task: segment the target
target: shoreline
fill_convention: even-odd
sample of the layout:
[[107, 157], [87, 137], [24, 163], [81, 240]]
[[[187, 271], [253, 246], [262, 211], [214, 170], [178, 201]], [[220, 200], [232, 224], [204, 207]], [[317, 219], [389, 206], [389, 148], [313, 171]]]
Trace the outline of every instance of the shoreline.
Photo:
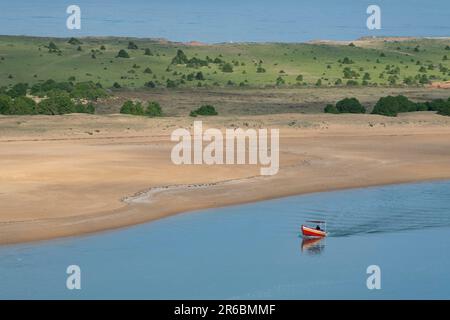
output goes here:
[[[7, 141], [0, 141], [0, 244], [13, 244], [88, 234], [145, 223], [177, 214], [312, 193], [385, 185], [450, 179], [450, 118], [429, 113], [403, 114], [396, 118], [367, 115], [316, 115], [284, 114], [261, 116], [204, 118], [205, 127], [225, 128], [245, 122], [250, 128], [267, 127], [280, 127], [280, 172], [274, 176], [259, 176], [259, 166], [241, 165], [201, 166], [177, 166], [171, 163], [169, 155], [173, 144], [169, 139], [171, 130], [177, 127], [191, 127], [191, 119], [170, 118], [160, 119], [90, 116], [63, 116], [54, 121], [49, 117], [17, 117], [3, 118], [2, 138]], [[84, 131], [101, 131], [92, 138]]]
[[[135, 217], [136, 212], [142, 213], [151, 209], [142, 206], [142, 203], [151, 203], [151, 201], [147, 202], [135, 202], [134, 198], [147, 197], [153, 190], [146, 190], [138, 192], [135, 195], [124, 197], [122, 201], [127, 204], [122, 208], [106, 212], [101, 212], [96, 214], [64, 219], [54, 219], [38, 220], [32, 221], [36, 229], [46, 228], [45, 230], [33, 232], [13, 238], [9, 241], [2, 236], [0, 238], [0, 247], [5, 246], [30, 243], [36, 243], [67, 238], [85, 236], [89, 236], [106, 232], [113, 232], [118, 230], [152, 222], [162, 219], [178, 215], [232, 206], [236, 206], [279, 199], [318, 193], [325, 193], [356, 189], [372, 188], [395, 185], [438, 182], [450, 180], [450, 176], [441, 178], [410, 179], [400, 180], [393, 179], [389, 181], [371, 184], [351, 184], [338, 186], [326, 189], [316, 188], [312, 188], [307, 191], [300, 193], [288, 193], [272, 197], [262, 197], [257, 199], [253, 199], [234, 201], [226, 201], [215, 206], [199, 206], [191, 209], [179, 211], [170, 211], [162, 210], [156, 213]], [[10, 225], [14, 229], [22, 224], [24, 228], [29, 221], [17, 221], [13, 222], [0, 223], [0, 229], [3, 234], [5, 225]], [[162, 192], [168, 188], [180, 189], [185, 192], [191, 186], [162, 186], [151, 188]], [[77, 225], [83, 225], [83, 231], [72, 232], [67, 229]], [[120, 222], [111, 220], [119, 214], [127, 220]], [[90, 224], [96, 220], [101, 220], [104, 224], [98, 227]], [[206, 185], [224, 185], [231, 180]], [[193, 188], [208, 188], [208, 186], [201, 186]], [[236, 180], [247, 180], [252, 178]], [[133, 197], [133, 200], [127, 200]], [[51, 228], [53, 232], [47, 229]]]

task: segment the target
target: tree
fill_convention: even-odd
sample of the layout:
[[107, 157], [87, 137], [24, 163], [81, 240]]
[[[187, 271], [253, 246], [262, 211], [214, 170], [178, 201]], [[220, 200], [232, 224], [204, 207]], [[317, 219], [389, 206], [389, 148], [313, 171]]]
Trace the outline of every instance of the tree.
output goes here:
[[180, 49], [178, 49], [176, 55], [172, 60], [171, 64], [173, 65], [182, 64], [186, 64], [188, 63], [188, 59], [184, 52]]
[[117, 58], [130, 58], [129, 54], [123, 49], [121, 49], [118, 53], [116, 57]]
[[144, 55], [151, 56], [153, 56], [153, 54], [149, 48], [146, 48], [144, 52]]
[[145, 112], [146, 115], [150, 117], [158, 117], [162, 116], [162, 109], [159, 103], [157, 102], [148, 102]]
[[365, 108], [361, 104], [356, 98], [346, 98], [341, 100], [336, 103], [336, 107], [340, 114], [341, 113], [364, 113], [366, 112]]

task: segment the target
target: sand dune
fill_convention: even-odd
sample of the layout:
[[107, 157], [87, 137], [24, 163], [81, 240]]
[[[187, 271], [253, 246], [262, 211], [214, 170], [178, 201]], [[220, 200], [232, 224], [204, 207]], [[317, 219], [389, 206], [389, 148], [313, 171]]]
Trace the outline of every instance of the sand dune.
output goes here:
[[301, 115], [297, 114], [235, 117], [218, 117], [203, 119], [205, 126], [220, 128], [239, 127], [274, 127], [280, 129], [280, 172], [274, 176], [259, 176], [259, 166], [242, 165], [198, 166], [175, 166], [170, 160], [170, 152], [173, 145], [169, 134], [177, 127], [192, 127], [192, 118], [176, 118], [150, 119], [115, 115], [105, 116], [70, 115], [66, 116], [0, 117], [0, 243], [22, 242], [88, 233], [146, 222], [181, 212], [318, 191], [425, 180], [450, 178], [450, 118], [425, 112], [412, 114], [404, 114], [396, 118], [367, 115]]

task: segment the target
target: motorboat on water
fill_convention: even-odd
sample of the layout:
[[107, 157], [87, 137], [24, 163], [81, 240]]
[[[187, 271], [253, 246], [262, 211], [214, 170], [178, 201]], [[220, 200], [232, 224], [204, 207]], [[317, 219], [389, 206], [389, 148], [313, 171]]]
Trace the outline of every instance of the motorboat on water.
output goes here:
[[327, 236], [326, 226], [326, 222], [325, 221], [315, 220], [306, 221], [306, 222], [316, 224], [316, 227], [310, 227], [306, 225], [301, 225], [301, 230], [303, 237], [312, 238], [323, 238]]

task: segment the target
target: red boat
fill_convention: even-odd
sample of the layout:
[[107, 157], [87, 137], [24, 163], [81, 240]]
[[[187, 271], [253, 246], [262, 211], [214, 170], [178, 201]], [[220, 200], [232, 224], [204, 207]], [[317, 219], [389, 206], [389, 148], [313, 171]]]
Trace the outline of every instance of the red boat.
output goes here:
[[317, 225], [315, 228], [304, 225], [301, 226], [301, 231], [303, 236], [306, 237], [318, 238], [322, 238], [327, 236], [326, 227], [326, 223], [323, 221], [311, 220], [313, 221], [307, 221], [307, 222], [316, 224]]

